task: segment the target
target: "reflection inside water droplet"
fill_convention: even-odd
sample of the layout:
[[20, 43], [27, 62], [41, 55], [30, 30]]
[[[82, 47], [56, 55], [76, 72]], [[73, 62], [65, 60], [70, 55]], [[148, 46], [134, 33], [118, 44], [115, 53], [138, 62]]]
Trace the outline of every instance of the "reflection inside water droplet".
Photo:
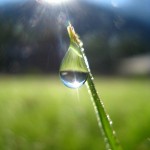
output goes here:
[[70, 88], [78, 88], [82, 85], [84, 84], [87, 79], [88, 75], [88, 72], [71, 71], [60, 71], [60, 77], [65, 86], [66, 86]]

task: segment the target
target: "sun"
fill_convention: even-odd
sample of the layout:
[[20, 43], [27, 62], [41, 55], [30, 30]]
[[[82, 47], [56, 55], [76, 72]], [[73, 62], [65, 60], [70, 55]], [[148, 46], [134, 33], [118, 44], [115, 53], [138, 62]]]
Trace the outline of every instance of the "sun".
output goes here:
[[45, 2], [51, 4], [59, 4], [64, 3], [72, 0], [42, 0]]

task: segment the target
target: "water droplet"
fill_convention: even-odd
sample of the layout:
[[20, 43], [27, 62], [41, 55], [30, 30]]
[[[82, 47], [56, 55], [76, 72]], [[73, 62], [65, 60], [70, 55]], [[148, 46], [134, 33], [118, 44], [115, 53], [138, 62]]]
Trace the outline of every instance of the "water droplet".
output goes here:
[[65, 85], [70, 88], [78, 88], [86, 82], [88, 76], [88, 72], [85, 61], [84, 62], [83, 56], [81, 50], [81, 48], [75, 43], [71, 42], [68, 50], [61, 64], [60, 71], [60, 76], [61, 80], [64, 84]]
[[65, 86], [69, 87], [70, 88], [78, 88], [85, 83], [86, 79], [87, 79], [88, 73], [86, 72], [72, 71], [60, 71], [60, 75], [61, 79]]

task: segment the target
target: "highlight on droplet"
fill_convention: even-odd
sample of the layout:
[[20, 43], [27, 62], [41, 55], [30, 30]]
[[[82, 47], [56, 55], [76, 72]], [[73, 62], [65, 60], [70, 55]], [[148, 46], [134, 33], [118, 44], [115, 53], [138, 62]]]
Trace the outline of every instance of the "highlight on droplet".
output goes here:
[[73, 71], [60, 71], [60, 77], [64, 85], [70, 88], [78, 88], [83, 85], [86, 81], [88, 76], [88, 72]]

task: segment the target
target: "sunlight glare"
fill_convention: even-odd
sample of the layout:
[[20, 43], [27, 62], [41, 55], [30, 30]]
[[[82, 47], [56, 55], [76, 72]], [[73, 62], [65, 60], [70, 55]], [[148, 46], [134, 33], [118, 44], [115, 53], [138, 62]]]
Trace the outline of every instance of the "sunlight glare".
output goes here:
[[50, 4], [60, 4], [65, 2], [72, 1], [70, 0], [43, 0], [46, 2]]

